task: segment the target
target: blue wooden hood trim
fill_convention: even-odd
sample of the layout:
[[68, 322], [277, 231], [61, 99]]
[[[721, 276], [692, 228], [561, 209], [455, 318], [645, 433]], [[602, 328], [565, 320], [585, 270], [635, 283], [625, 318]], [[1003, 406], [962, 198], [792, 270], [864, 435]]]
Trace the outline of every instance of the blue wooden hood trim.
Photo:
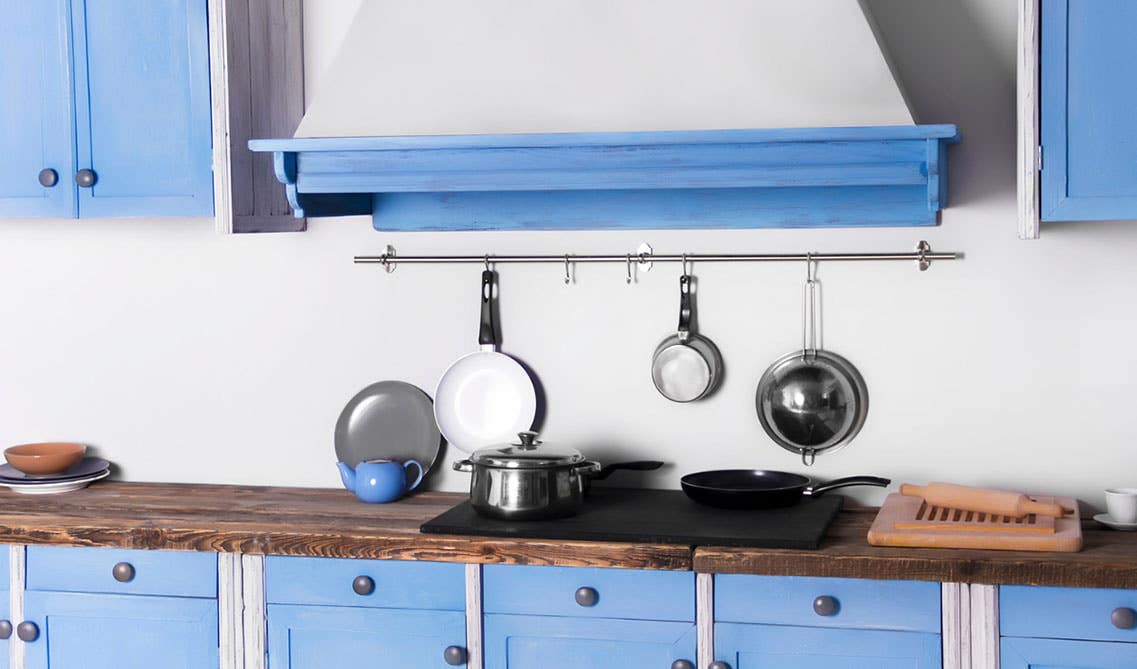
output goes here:
[[548, 134], [272, 139], [250, 141], [252, 151], [274, 153], [274, 168], [298, 217], [372, 214], [377, 230], [828, 227], [936, 225], [937, 212], [947, 204], [947, 144], [960, 141], [954, 125], [870, 127]]

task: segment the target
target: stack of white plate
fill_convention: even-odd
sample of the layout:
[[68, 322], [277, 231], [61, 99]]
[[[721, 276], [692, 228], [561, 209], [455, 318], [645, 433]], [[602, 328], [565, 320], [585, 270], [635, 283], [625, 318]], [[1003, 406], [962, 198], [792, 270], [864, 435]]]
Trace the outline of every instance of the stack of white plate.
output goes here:
[[31, 476], [17, 470], [8, 464], [0, 465], [0, 486], [6, 486], [19, 494], [53, 494], [73, 491], [87, 487], [90, 483], [108, 477], [110, 472], [110, 462], [102, 458], [86, 457], [78, 463], [62, 473], [45, 476]]

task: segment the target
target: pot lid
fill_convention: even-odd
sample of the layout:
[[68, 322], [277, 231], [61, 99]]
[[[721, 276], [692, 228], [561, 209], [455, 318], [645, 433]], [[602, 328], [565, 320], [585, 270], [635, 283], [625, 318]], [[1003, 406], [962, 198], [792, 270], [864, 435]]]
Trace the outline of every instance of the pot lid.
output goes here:
[[549, 445], [537, 440], [537, 432], [525, 431], [518, 434], [519, 442], [480, 449], [470, 456], [471, 462], [477, 465], [507, 468], [544, 468], [576, 464], [584, 460], [583, 454], [575, 448], [565, 446]]

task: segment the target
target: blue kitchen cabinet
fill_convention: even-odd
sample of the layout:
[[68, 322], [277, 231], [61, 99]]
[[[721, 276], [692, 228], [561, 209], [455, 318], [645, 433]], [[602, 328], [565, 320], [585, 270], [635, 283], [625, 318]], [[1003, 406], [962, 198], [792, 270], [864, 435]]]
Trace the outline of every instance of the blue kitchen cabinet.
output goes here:
[[1133, 28], [1137, 23], [1137, 4], [1129, 0], [1042, 0], [1041, 9], [1040, 82], [1040, 138], [1043, 154], [1041, 174], [1041, 219], [1045, 221], [1127, 219], [1137, 219], [1137, 116], [1133, 112], [1137, 99], [1132, 77], [1137, 70], [1137, 42], [1133, 38]]
[[1094, 589], [1024, 586], [1001, 586], [1000, 594], [1001, 666], [1005, 669], [1045, 668], [1050, 669], [1129, 669], [1137, 666], [1137, 590]]
[[3, 627], [0, 642], [0, 669], [9, 669], [9, 645], [15, 637], [14, 627], [16, 623], [11, 620], [9, 608], [9, 547], [0, 543], [0, 623]]
[[268, 659], [270, 669], [321, 669], [325, 667], [389, 666], [410, 669], [464, 666], [466, 661], [465, 566], [459, 563], [445, 563], [271, 556], [266, 559], [265, 574], [267, 609]]
[[681, 660], [696, 662], [696, 631], [694, 621], [694, 573], [643, 570], [487, 565], [483, 568], [485, 669], [609, 669], [615, 661], [619, 666], [667, 668]]
[[719, 575], [715, 577], [715, 658], [732, 669], [752, 669], [793, 666], [797, 669], [929, 669], [941, 667], [942, 651], [939, 583], [826, 578]]
[[212, 148], [206, 0], [170, 0], [162, 2], [130, 3], [113, 0], [49, 0], [34, 3], [0, 0], [5, 20], [0, 26], [0, 113], [0, 145], [6, 158], [0, 169], [0, 216], [106, 217], [115, 216], [212, 216]]
[[26, 640], [26, 669], [139, 669], [157, 667], [180, 669], [207, 669], [219, 667], [217, 580], [217, 555], [202, 553], [40, 546], [28, 546], [24, 621], [33, 626], [32, 638]]

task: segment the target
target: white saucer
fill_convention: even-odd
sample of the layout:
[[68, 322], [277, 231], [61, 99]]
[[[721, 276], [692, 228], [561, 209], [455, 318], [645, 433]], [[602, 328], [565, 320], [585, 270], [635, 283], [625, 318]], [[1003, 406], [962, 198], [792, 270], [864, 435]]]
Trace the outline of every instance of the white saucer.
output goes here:
[[1123, 523], [1113, 519], [1108, 513], [1100, 513], [1093, 516], [1094, 520], [1101, 524], [1116, 530], [1127, 531], [1137, 531], [1137, 523]]
[[0, 481], [0, 485], [9, 487], [13, 492], [21, 494], [40, 495], [63, 493], [78, 490], [86, 487], [93, 482], [107, 477], [110, 473], [109, 468], [100, 472], [80, 479], [63, 481], [55, 483], [32, 482], [22, 483], [6, 481]]

